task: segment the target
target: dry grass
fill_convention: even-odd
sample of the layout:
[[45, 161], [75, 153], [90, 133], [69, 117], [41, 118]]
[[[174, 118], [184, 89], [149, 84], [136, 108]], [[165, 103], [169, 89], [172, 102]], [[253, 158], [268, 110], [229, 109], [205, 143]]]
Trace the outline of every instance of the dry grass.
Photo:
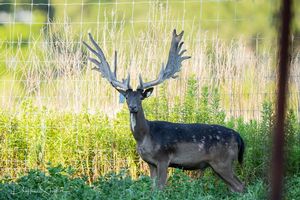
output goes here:
[[[102, 48], [108, 60], [112, 62], [114, 49], [118, 50], [118, 75], [121, 79], [129, 71], [132, 78], [132, 85], [136, 86], [137, 76], [140, 72], [146, 80], [154, 79], [159, 71], [162, 62], [166, 62], [173, 26], [179, 30], [184, 29], [185, 24], [172, 23], [167, 9], [153, 9], [149, 16], [152, 20], [148, 21], [147, 28], [138, 34], [132, 30], [132, 36], [125, 35], [123, 23], [115, 19], [115, 23], [106, 23], [96, 29], [88, 26], [86, 31], [80, 32], [65, 20], [64, 23], [57, 23], [41, 32], [40, 38], [33, 38], [29, 48], [30, 52], [24, 50], [20, 43], [15, 51], [7, 49], [5, 56], [12, 59], [7, 61], [9, 71], [6, 79], [1, 80], [1, 108], [9, 110], [16, 110], [24, 98], [30, 98], [39, 107], [45, 106], [52, 109], [63, 111], [70, 110], [76, 112], [86, 109], [92, 113], [99, 110], [113, 116], [120, 108], [118, 94], [97, 72], [91, 70], [92, 64], [85, 59], [89, 53], [82, 45], [82, 40], [88, 41], [87, 32], [90, 30]], [[219, 88], [221, 96], [221, 103], [228, 116], [243, 116], [247, 119], [259, 117], [262, 103], [265, 98], [273, 98], [276, 74], [275, 70], [276, 64], [275, 58], [276, 54], [276, 47], [272, 46], [266, 47], [261, 47], [257, 44], [255, 48], [245, 39], [233, 39], [229, 42], [220, 40], [217, 36], [209, 36], [204, 32], [200, 30], [197, 24], [191, 24], [192, 29], [184, 34], [185, 47], [192, 58], [184, 63], [178, 80], [167, 81], [167, 93], [169, 104], [172, 105], [177, 95], [183, 100], [187, 84], [187, 79], [194, 74], [198, 80], [199, 92], [202, 86], [206, 85], [212, 88]], [[299, 56], [295, 56], [292, 62], [293, 83], [290, 91], [291, 105], [298, 109], [299, 81]], [[157, 89], [154, 95], [158, 95]]]

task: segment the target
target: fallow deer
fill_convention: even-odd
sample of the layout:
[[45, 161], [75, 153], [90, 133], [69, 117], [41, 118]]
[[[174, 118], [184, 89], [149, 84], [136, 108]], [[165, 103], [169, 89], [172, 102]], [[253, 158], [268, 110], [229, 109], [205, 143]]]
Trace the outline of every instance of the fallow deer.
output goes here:
[[150, 121], [146, 119], [142, 105], [142, 100], [150, 96], [153, 91], [153, 87], [170, 78], [176, 78], [176, 73], [180, 71], [182, 61], [190, 58], [190, 56], [182, 56], [186, 50], [181, 50], [183, 43], [181, 40], [183, 36], [183, 31], [177, 35], [174, 29], [168, 60], [166, 66], [163, 64], [157, 79], [149, 82], [143, 82], [141, 75], [139, 75], [139, 85], [135, 91], [130, 85], [130, 74], [125, 80], [121, 81], [117, 80], [116, 73], [117, 63], [116, 61], [117, 57], [115, 51], [115, 63], [113, 73], [102, 51], [89, 32], [89, 37], [95, 48], [90, 47], [87, 43], [83, 42], [91, 52], [97, 56], [98, 60], [93, 58], [88, 59], [97, 66], [92, 69], [99, 71], [105, 79], [107, 79], [113, 87], [126, 97], [126, 101], [130, 112], [130, 125], [133, 136], [137, 143], [137, 152], [145, 162], [149, 165], [151, 177], [160, 189], [164, 188], [167, 180], [167, 171], [168, 167], [172, 167], [189, 170], [204, 169], [209, 166], [227, 183], [231, 191], [240, 192], [244, 191], [244, 184], [233, 174], [233, 161], [237, 160], [242, 164], [244, 149], [244, 144], [243, 140], [239, 134], [233, 130], [219, 125], [213, 125], [196, 123], [192, 124], [174, 123], [163, 121]]

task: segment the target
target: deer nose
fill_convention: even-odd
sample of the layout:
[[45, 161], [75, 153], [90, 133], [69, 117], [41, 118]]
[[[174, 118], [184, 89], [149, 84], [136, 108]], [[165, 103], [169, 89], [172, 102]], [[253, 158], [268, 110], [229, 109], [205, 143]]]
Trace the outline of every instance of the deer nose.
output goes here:
[[137, 106], [133, 105], [135, 106], [130, 106], [130, 112], [137, 112], [138, 110]]

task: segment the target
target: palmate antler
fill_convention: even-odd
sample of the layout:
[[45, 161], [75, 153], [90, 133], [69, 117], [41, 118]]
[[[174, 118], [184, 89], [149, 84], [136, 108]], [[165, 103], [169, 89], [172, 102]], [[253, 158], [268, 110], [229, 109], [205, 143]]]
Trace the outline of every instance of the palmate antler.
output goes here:
[[169, 54], [168, 61], [166, 67], [164, 67], [164, 63], [162, 63], [162, 67], [157, 79], [146, 83], [143, 82], [141, 74], [139, 76], [139, 85], [137, 89], [139, 89], [143, 90], [152, 87], [161, 83], [167, 79], [171, 78], [175, 78], [177, 77], [176, 73], [180, 71], [182, 64], [181, 66], [182, 61], [191, 58], [190, 56], [183, 56], [183, 54], [187, 51], [185, 50], [181, 50], [182, 47], [184, 42], [180, 42], [184, 33], [184, 31], [177, 35], [176, 33], [176, 29], [174, 29]]
[[[181, 50], [184, 42], [180, 42], [184, 34], [183, 30], [178, 36], [175, 29], [174, 30], [170, 48], [169, 53], [168, 61], [166, 67], [164, 67], [164, 63], [162, 63], [162, 67], [157, 79], [149, 82], [144, 83], [140, 73], [139, 78], [139, 85], [137, 89], [143, 90], [152, 87], [161, 83], [167, 79], [172, 78], [177, 78], [176, 73], [180, 71], [182, 62], [183, 61], [190, 58], [190, 56], [182, 56], [187, 50]], [[108, 63], [101, 49], [98, 45], [94, 40], [91, 34], [89, 32], [89, 37], [96, 50], [91, 47], [83, 41], [84, 45], [93, 53], [97, 56], [99, 60], [89, 57], [89, 60], [97, 66], [92, 69], [99, 71], [105, 79], [106, 78], [111, 84], [111, 85], [117, 89], [125, 90], [132, 89], [130, 85], [130, 76], [128, 72], [128, 78], [122, 81], [122, 82], [117, 80], [116, 74], [117, 64], [117, 54], [115, 51], [115, 61], [114, 72], [112, 72]]]
[[130, 82], [130, 76], [129, 72], [128, 75], [127, 79], [123, 80], [122, 82], [118, 81], [116, 76], [117, 64], [117, 53], [115, 50], [115, 60], [114, 64], [115, 64], [114, 68], [114, 72], [112, 72], [108, 63], [106, 60], [106, 59], [103, 52], [96, 42], [95, 41], [90, 33], [89, 32], [89, 36], [90, 40], [96, 49], [96, 50], [91, 47], [85, 42], [83, 40], [83, 44], [93, 53], [97, 56], [99, 60], [89, 57], [89, 60], [95, 64], [97, 66], [93, 68], [92, 69], [97, 71], [101, 73], [103, 77], [107, 79], [115, 89], [121, 89], [125, 91], [129, 89], [131, 89]]

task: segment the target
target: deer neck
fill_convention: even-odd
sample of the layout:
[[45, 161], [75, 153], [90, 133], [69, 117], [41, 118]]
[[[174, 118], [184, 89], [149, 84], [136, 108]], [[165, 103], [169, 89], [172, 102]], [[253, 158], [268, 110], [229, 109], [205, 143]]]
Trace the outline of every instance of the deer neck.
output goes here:
[[142, 141], [145, 136], [149, 131], [149, 126], [146, 119], [144, 114], [143, 109], [142, 109], [135, 113], [130, 113], [130, 122], [131, 130], [133, 134], [136, 141], [138, 142]]

